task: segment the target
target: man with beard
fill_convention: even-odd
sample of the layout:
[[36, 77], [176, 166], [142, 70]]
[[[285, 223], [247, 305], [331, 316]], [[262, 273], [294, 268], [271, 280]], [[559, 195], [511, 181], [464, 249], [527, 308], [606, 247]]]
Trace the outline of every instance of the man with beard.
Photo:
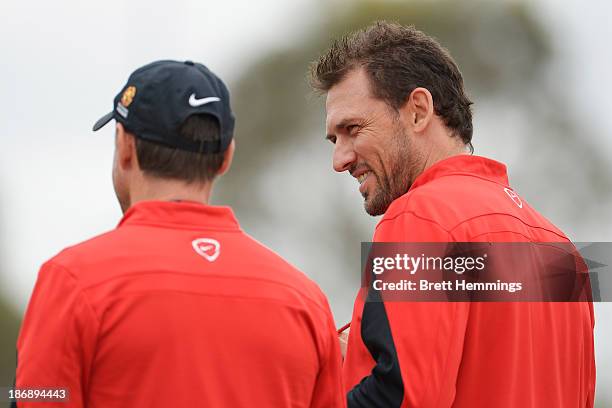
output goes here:
[[[334, 144], [333, 165], [335, 172], [347, 172], [357, 179], [367, 213], [374, 216], [384, 214], [374, 233], [373, 242], [570, 242], [564, 234], [525, 202], [509, 185], [505, 165], [492, 160], [472, 155], [472, 103], [465, 94], [462, 77], [453, 59], [435, 40], [412, 27], [379, 22], [371, 26], [334, 42], [330, 49], [314, 64], [311, 71], [313, 87], [326, 94], [327, 139]], [[366, 289], [362, 288], [355, 302], [343, 371], [349, 407], [587, 407], [593, 405], [595, 376], [594, 366], [592, 305], [588, 302], [566, 303], [368, 302]]]

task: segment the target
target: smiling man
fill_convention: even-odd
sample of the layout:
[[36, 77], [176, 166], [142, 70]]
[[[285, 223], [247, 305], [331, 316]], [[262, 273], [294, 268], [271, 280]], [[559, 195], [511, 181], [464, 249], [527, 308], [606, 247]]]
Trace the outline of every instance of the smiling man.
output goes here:
[[[367, 212], [371, 215], [384, 215], [374, 231], [374, 242], [570, 242], [564, 234], [525, 202], [509, 185], [505, 165], [492, 160], [472, 155], [472, 103], [466, 95], [461, 74], [451, 56], [434, 39], [411, 27], [380, 22], [337, 41], [311, 68], [313, 87], [327, 94], [327, 139], [334, 144], [333, 165], [335, 171], [348, 173], [358, 181]], [[371, 302], [365, 299], [371, 293], [362, 288], [355, 301], [343, 371], [349, 407], [588, 407], [593, 405], [595, 377], [593, 342], [593, 311], [590, 302], [563, 303]]]

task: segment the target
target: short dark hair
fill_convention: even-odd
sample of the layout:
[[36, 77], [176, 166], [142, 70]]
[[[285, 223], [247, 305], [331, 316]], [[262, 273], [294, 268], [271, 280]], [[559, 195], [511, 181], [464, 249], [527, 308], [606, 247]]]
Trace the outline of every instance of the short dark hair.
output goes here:
[[[136, 134], [136, 148], [139, 165], [142, 171], [146, 174], [155, 177], [176, 179], [189, 183], [213, 181], [224, 160], [224, 153], [197, 153], [166, 146], [141, 139]], [[188, 117], [180, 127], [179, 132], [180, 137], [192, 141], [210, 141], [214, 142], [220, 140], [220, 127], [217, 119], [209, 115], [193, 115]]]
[[471, 101], [465, 93], [462, 75], [450, 54], [433, 38], [411, 26], [404, 26], [379, 20], [366, 28], [335, 40], [329, 50], [311, 65], [311, 84], [315, 89], [326, 92], [341, 81], [352, 70], [359, 67], [364, 67], [370, 80], [374, 96], [383, 100], [397, 111], [404, 105], [411, 92], [418, 87], [423, 87], [429, 90], [432, 95], [436, 114], [442, 118], [446, 126], [462, 139], [470, 148], [473, 130], [472, 123]]

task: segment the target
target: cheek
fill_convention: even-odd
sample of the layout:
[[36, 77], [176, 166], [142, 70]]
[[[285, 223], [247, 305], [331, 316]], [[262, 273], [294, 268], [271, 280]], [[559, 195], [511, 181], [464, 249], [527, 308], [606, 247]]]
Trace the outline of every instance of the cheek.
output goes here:
[[113, 182], [116, 182], [118, 170], [117, 157], [116, 151], [113, 157], [112, 168], [112, 172]]
[[118, 191], [122, 190], [124, 186], [124, 179], [123, 174], [118, 163], [117, 155], [115, 154], [113, 158], [112, 173], [112, 179], [115, 190]]
[[355, 152], [357, 156], [357, 162], [361, 164], [365, 164], [373, 171], [377, 174], [381, 174], [384, 167], [386, 167], [386, 163], [390, 157], [383, 148], [381, 141], [368, 135], [364, 134], [358, 136], [355, 142]]
[[375, 157], [376, 147], [375, 139], [374, 139], [365, 133], [357, 135], [354, 141], [354, 150], [360, 162], [366, 161], [368, 162], [372, 161], [372, 158]]

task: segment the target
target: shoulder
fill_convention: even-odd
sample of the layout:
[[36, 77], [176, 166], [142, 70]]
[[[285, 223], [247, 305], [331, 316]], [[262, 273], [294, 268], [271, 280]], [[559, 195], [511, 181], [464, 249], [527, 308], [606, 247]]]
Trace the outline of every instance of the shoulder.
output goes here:
[[425, 229], [429, 229], [429, 225], [433, 225], [448, 233], [452, 240], [470, 240], [476, 237], [489, 237], [490, 239], [519, 240], [526, 239], [538, 241], [553, 241], [567, 238], [560, 230], [534, 208], [518, 193], [507, 185], [473, 175], [453, 174], [432, 181], [411, 191], [394, 201], [385, 215], [381, 223], [404, 218], [409, 216], [412, 222], [416, 220], [427, 225]]
[[326, 297], [316, 282], [311, 279], [303, 272], [277, 253], [249, 235], [244, 233], [246, 240], [244, 247], [245, 253], [245, 262], [249, 259], [256, 259], [261, 269], [271, 272], [266, 274], [282, 285], [296, 291], [299, 295], [316, 304], [316, 306], [326, 312], [329, 306]]
[[465, 215], [464, 209], [468, 206], [466, 202], [466, 190], [460, 185], [466, 181], [451, 176], [435, 180], [408, 192], [392, 202], [379, 224], [379, 225], [408, 218], [427, 224], [435, 225], [446, 231], [450, 231], [455, 224]]
[[77, 270], [83, 267], [94, 263], [100, 259], [109, 256], [110, 252], [108, 250], [119, 245], [118, 238], [121, 235], [118, 230], [112, 230], [103, 233], [81, 242], [67, 247], [49, 260], [51, 263], [70, 270]]

